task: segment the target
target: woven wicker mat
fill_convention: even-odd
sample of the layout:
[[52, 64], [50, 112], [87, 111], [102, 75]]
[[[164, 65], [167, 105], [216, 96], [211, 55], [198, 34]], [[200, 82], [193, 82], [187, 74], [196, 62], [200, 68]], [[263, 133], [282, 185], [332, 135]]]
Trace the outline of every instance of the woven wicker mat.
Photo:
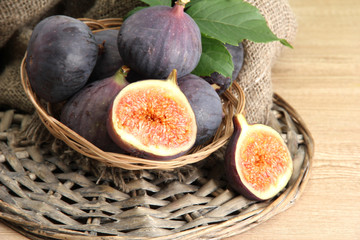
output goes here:
[[30, 122], [30, 116], [18, 113], [12, 109], [3, 109], [0, 114], [0, 219], [10, 227], [32, 239], [189, 239], [218, 239], [233, 236], [256, 226], [291, 206], [302, 193], [308, 179], [311, 168], [314, 147], [311, 135], [296, 111], [279, 96], [274, 94], [273, 119], [268, 124], [281, 131], [293, 156], [295, 170], [288, 186], [279, 195], [267, 201], [257, 202], [248, 200], [230, 190], [223, 176], [222, 151], [218, 151], [205, 160], [179, 171], [169, 172], [168, 176], [151, 171], [122, 171], [124, 184], [121, 188], [106, 178], [97, 177], [80, 164], [76, 154], [65, 154], [61, 155], [53, 153], [50, 146], [36, 146], [27, 139], [19, 138], [21, 131]]

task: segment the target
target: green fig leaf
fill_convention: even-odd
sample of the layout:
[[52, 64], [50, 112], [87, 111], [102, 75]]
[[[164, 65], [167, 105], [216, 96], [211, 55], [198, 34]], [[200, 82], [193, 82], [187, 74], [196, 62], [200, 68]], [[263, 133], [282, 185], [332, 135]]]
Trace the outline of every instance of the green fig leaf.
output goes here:
[[126, 19], [138, 11], [139, 11], [143, 9], [148, 7], [135, 7], [135, 8], [129, 11], [124, 18], [125, 19]]
[[186, 10], [186, 11], [195, 21], [198, 25], [202, 33], [208, 36], [229, 44], [236, 45], [240, 42], [245, 39], [255, 42], [263, 42], [278, 41], [287, 46], [292, 47], [285, 39], [279, 39], [269, 28], [265, 19], [258, 9], [254, 6], [241, 0], [193, 0]]
[[199, 62], [197, 66], [192, 73], [199, 76], [210, 76], [211, 73], [216, 72], [221, 74], [226, 77], [231, 77], [233, 72], [234, 68], [231, 55], [221, 41], [211, 38], [202, 35], [202, 54]]
[[140, 0], [144, 3], [148, 5], [149, 6], [142, 6], [136, 7], [128, 12], [124, 18], [125, 19], [129, 17], [135, 13], [136, 12], [145, 8], [149, 8], [148, 7], [161, 5], [166, 6], [171, 6], [172, 2], [171, 0]]
[[140, 0], [143, 2], [149, 5], [150, 6], [155, 6], [159, 5], [170, 6], [172, 5], [172, 1], [170, 0]]

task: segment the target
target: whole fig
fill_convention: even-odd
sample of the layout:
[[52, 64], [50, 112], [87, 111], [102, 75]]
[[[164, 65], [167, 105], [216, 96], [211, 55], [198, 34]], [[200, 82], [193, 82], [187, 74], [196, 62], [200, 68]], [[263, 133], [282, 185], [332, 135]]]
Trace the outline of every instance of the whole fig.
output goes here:
[[67, 16], [59, 15], [55, 15], [44, 19], [35, 26], [28, 45], [26, 60], [26, 69], [30, 84], [34, 92], [40, 97], [51, 103], [60, 102], [69, 98], [85, 85], [96, 63], [98, 51], [98, 47], [91, 31], [87, 25], [79, 20]]
[[105, 79], [92, 82], [69, 99], [64, 106], [61, 112], [60, 121], [96, 146], [105, 151], [121, 152], [120, 148], [112, 141], [107, 132], [106, 123], [108, 110], [111, 103], [115, 97], [128, 83], [126, 80], [126, 68], [122, 68], [113, 76]]
[[219, 95], [222, 95], [226, 89], [227, 90], [230, 87], [232, 83], [239, 75], [240, 71], [242, 68], [244, 60], [244, 51], [243, 44], [239, 42], [238, 46], [231, 45], [229, 44], [225, 44], [226, 49], [227, 49], [232, 57], [232, 61], [234, 65], [234, 68], [231, 79], [230, 77], [226, 77], [221, 74], [217, 72], [212, 73], [210, 76], [204, 76], [203, 78], [211, 84], [216, 86], [216, 90]]
[[195, 22], [189, 15], [184, 12], [185, 0], [179, 0], [172, 8], [167, 6], [154, 6], [143, 9], [135, 13], [125, 20], [119, 32], [118, 41], [118, 46], [120, 54], [125, 64], [135, 71], [145, 79], [166, 79], [172, 70], [176, 69], [179, 78], [191, 72], [198, 64], [202, 52], [201, 37], [199, 28]]
[[117, 42], [117, 38], [119, 30], [111, 29], [106, 29], [106, 30], [95, 32], [94, 35], [96, 42], [100, 46], [96, 64], [90, 76], [90, 81], [93, 81], [102, 79], [113, 76], [116, 72], [119, 69], [123, 66], [123, 62], [120, 56], [118, 49]]
[[197, 126], [197, 132], [196, 143], [197, 145], [206, 143], [214, 136], [222, 121], [222, 117], [223, 115], [221, 99], [212, 86], [206, 81], [202, 78], [192, 74], [187, 75], [178, 79], [178, 85], [189, 101], [192, 107], [195, 114]]

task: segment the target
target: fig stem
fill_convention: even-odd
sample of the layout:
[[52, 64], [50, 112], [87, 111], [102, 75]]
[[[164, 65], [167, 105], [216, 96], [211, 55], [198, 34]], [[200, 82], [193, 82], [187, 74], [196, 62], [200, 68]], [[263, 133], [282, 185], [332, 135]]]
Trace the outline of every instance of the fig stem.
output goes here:
[[186, 4], [190, 2], [190, 0], [179, 0], [175, 2], [175, 4], [185, 7]]
[[120, 70], [121, 70], [124, 75], [127, 76], [128, 72], [130, 71], [130, 68], [128, 67], [129, 66], [123, 65]]
[[115, 77], [115, 82], [119, 84], [122, 84], [127, 82], [126, 77], [128, 73], [130, 70], [130, 68], [124, 65], [124, 66], [121, 67], [115, 74], [114, 79]]
[[105, 48], [105, 41], [106, 43], [105, 39], [101, 44], [98, 44], [99, 51], [98, 52], [98, 56], [100, 56], [104, 54]]
[[175, 69], [173, 69], [171, 73], [169, 75], [167, 79], [167, 81], [168, 81], [176, 85], [177, 86], [178, 86], [177, 81], [177, 70]]
[[174, 15], [175, 16], [182, 16], [184, 12], [185, 4], [190, 1], [184, 0], [179, 0], [181, 1], [176, 1], [174, 7], [173, 6], [172, 11]]
[[245, 117], [242, 113], [239, 113], [234, 116], [234, 121], [235, 121], [239, 124], [235, 124], [234, 123], [235, 127], [240, 126], [242, 130], [243, 129], [244, 129], [248, 127], [249, 125]]

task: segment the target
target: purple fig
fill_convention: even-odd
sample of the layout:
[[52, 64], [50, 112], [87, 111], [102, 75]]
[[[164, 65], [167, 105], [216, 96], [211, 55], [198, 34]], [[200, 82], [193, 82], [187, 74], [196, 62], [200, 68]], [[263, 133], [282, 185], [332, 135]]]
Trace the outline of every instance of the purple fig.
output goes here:
[[51, 103], [57, 103], [67, 99], [84, 87], [96, 63], [98, 52], [98, 47], [91, 31], [87, 25], [79, 20], [67, 16], [55, 15], [44, 19], [36, 25], [31, 36], [27, 49], [26, 64], [26, 69], [29, 81], [33, 90], [38, 96]]
[[178, 79], [178, 84], [183, 93], [185, 94], [191, 105], [195, 114], [197, 125], [197, 134], [196, 145], [203, 144], [211, 140], [214, 136], [222, 121], [223, 115], [222, 104], [221, 100], [219, 96], [213, 87], [206, 81], [200, 77], [192, 74], [187, 75]]
[[141, 75], [143, 79], [166, 79], [172, 70], [176, 69], [179, 78], [193, 71], [199, 62], [202, 51], [201, 36], [199, 28], [195, 22], [189, 15], [184, 12], [185, 3], [189, 1], [179, 0], [173, 7], [163, 6], [154, 6], [143, 9], [135, 13], [125, 20], [119, 32], [118, 41], [118, 48], [125, 65], [129, 66], [134, 71]]
[[121, 152], [118, 146], [112, 141], [107, 132], [106, 126], [108, 110], [114, 98], [128, 83], [125, 79], [127, 70], [125, 67], [117, 71], [114, 76], [101, 80], [96, 81], [89, 84], [84, 88], [73, 96], [63, 107], [60, 117], [60, 121], [93, 144], [101, 149], [105, 151], [117, 152]]

